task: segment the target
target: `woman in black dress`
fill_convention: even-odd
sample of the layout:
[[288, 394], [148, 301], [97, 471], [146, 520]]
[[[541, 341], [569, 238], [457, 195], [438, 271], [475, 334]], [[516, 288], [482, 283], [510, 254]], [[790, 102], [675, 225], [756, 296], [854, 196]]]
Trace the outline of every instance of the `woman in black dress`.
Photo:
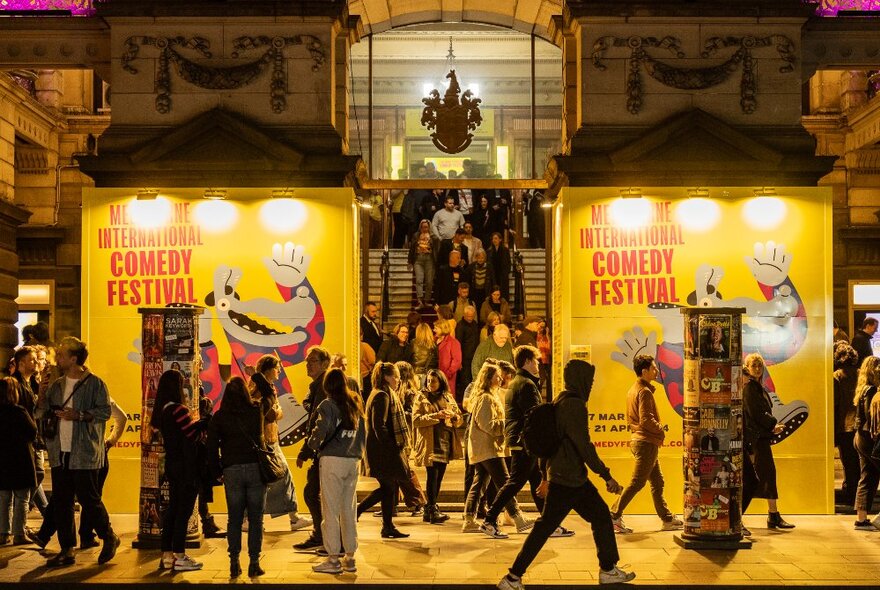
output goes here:
[[[778, 495], [776, 481], [776, 470], [771, 447], [772, 435], [782, 432], [783, 428], [772, 414], [772, 404], [769, 396], [761, 383], [765, 367], [764, 360], [760, 354], [752, 353], [744, 360], [743, 369], [746, 379], [743, 391], [743, 411], [745, 423], [746, 447], [743, 454], [743, 498], [742, 513], [745, 514], [751, 501], [755, 497], [767, 499], [769, 508], [767, 523], [768, 528], [792, 529], [796, 526], [783, 520], [777, 508]], [[743, 535], [750, 536], [751, 532], [743, 526]]]

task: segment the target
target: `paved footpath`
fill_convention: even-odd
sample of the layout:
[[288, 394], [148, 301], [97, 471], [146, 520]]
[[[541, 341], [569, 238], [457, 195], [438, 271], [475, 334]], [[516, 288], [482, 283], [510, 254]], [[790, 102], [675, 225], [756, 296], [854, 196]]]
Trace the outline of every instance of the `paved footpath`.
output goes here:
[[[673, 533], [659, 531], [659, 519], [647, 516], [628, 516], [625, 522], [637, 532], [617, 539], [623, 564], [628, 564], [637, 574], [636, 585], [677, 586], [851, 586], [880, 587], [880, 532], [855, 531], [852, 527], [854, 516], [785, 516], [798, 527], [789, 533], [764, 529], [764, 518], [756, 515], [744, 519], [755, 535], [753, 549], [734, 552], [684, 550], [673, 542]], [[267, 574], [253, 582], [290, 588], [338, 582], [347, 585], [393, 586], [420, 588], [495, 584], [505, 572], [522, 544], [525, 535], [512, 534], [509, 540], [491, 540], [480, 534], [461, 534], [459, 513], [444, 525], [426, 525], [418, 518], [403, 516], [396, 520], [400, 529], [413, 535], [404, 540], [380, 540], [380, 519], [364, 515], [359, 526], [361, 545], [357, 555], [358, 572], [335, 577], [311, 572], [311, 566], [320, 560], [315, 555], [292, 552], [291, 545], [305, 538], [307, 533], [283, 531], [286, 519], [267, 520], [262, 563]], [[189, 552], [206, 565], [202, 571], [173, 574], [157, 570], [159, 552], [131, 549], [137, 518], [133, 515], [113, 515], [112, 521], [123, 542], [117, 557], [108, 566], [96, 566], [98, 548], [78, 553], [76, 566], [51, 571], [44, 566], [46, 556], [58, 551], [56, 540], [43, 555], [33, 546], [0, 548], [0, 585], [73, 588], [73, 583], [96, 583], [107, 586], [162, 585], [173, 583], [230, 584], [225, 539], [209, 540]], [[598, 569], [592, 537], [586, 524], [571, 516], [564, 524], [578, 533], [573, 538], [551, 539], [524, 579], [527, 589], [596, 584]], [[250, 583], [245, 575], [238, 583]]]

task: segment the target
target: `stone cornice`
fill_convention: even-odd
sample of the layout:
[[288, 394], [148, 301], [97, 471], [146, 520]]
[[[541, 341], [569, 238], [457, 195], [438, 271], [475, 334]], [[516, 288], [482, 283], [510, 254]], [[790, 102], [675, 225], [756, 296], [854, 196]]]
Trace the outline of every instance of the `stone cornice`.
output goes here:
[[284, 1], [262, 0], [252, 0], [244, 2], [230, 2], [218, 0], [187, 1], [183, 0], [111, 0], [97, 3], [97, 16], [102, 17], [258, 17], [274, 16], [279, 17], [338, 17], [347, 13], [347, 0], [292, 0]]

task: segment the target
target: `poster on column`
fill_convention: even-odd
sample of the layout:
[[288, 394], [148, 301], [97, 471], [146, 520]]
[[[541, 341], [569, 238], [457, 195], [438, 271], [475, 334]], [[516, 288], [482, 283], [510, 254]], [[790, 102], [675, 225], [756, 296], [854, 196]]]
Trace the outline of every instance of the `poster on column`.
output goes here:
[[[83, 336], [90, 348], [89, 366], [107, 382], [110, 393], [129, 416], [128, 428], [116, 448], [110, 451], [111, 467], [105, 500], [111, 511], [136, 512], [141, 444], [150, 444], [149, 403], [142, 408], [141, 391], [154, 391], [163, 370], [180, 369], [186, 376], [197, 375], [207, 398], [220, 408], [225, 384], [234, 376], [248, 377], [261, 355], [276, 355], [284, 368], [276, 384], [284, 416], [279, 426], [282, 448], [292, 464], [305, 433], [306, 412], [301, 403], [311, 380], [306, 375], [304, 359], [308, 347], [322, 345], [332, 353], [355, 354], [357, 305], [354, 224], [353, 194], [347, 189], [299, 190], [293, 199], [269, 199], [272, 189], [230, 189], [227, 201], [208, 201], [198, 189], [162, 189], [158, 199], [139, 201], [131, 189], [92, 189], [85, 195], [83, 209]], [[142, 338], [138, 307], [201, 306], [206, 310], [198, 319], [198, 342], [193, 342], [191, 327], [173, 323], [191, 321], [185, 317], [147, 326]], [[164, 362], [151, 360], [164, 348]], [[192, 354], [197, 345], [201, 353], [193, 363]], [[302, 475], [294, 469], [295, 482]], [[305, 483], [297, 481], [298, 493]]]
[[[633, 466], [625, 415], [627, 392], [636, 380], [632, 359], [641, 353], [655, 357], [659, 370], [654, 397], [666, 435], [659, 455], [669, 500], [682, 511], [678, 497], [685, 483], [681, 464], [685, 441], [733, 449], [742, 447], [735, 429], [742, 428], [742, 416], [725, 416], [726, 425], [712, 433], [698, 411], [685, 416], [684, 399], [700, 398], [722, 405], [742, 399], [741, 371], [723, 366], [723, 360], [760, 352], [768, 366], [763, 382], [771, 397], [774, 416], [786, 429], [773, 440], [780, 492], [791, 512], [820, 513], [833, 511], [833, 444], [826, 421], [830, 411], [830, 356], [828, 352], [831, 300], [831, 199], [827, 188], [778, 188], [776, 197], [757, 197], [746, 187], [709, 187], [710, 198], [686, 198], [685, 188], [641, 188], [642, 198], [620, 198], [619, 188], [566, 188], [562, 195], [558, 272], [564, 278], [554, 326], [566, 356], [571, 345], [590, 345], [597, 370], [589, 406], [591, 438], [619, 481], [627, 481]], [[746, 308], [741, 323], [717, 318], [686, 326], [680, 308], [685, 306]], [[650, 493], [638, 494], [627, 512], [653, 514]], [[717, 502], [693, 498], [689, 512], [694, 520]], [[766, 511], [766, 503], [756, 501], [753, 511]], [[741, 349], [731, 334], [742, 330]], [[797, 495], [796, 490], [809, 488], [817, 492]], [[720, 519], [726, 508], [717, 506]], [[718, 476], [719, 464], [710, 475]]]

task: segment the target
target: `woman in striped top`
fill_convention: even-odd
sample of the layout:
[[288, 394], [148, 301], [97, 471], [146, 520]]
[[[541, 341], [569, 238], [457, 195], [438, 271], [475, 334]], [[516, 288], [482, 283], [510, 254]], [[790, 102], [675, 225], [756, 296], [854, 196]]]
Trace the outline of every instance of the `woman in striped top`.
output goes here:
[[184, 403], [185, 397], [184, 389], [185, 377], [180, 371], [174, 369], [163, 372], [159, 380], [153, 413], [149, 424], [161, 433], [165, 451], [165, 476], [169, 484], [169, 504], [162, 523], [161, 546], [163, 553], [159, 568], [177, 571], [189, 571], [201, 569], [203, 565], [184, 553], [188, 523], [193, 512], [198, 491], [200, 470], [193, 468], [199, 460], [199, 448], [204, 440], [205, 423], [193, 420], [190, 410]]

